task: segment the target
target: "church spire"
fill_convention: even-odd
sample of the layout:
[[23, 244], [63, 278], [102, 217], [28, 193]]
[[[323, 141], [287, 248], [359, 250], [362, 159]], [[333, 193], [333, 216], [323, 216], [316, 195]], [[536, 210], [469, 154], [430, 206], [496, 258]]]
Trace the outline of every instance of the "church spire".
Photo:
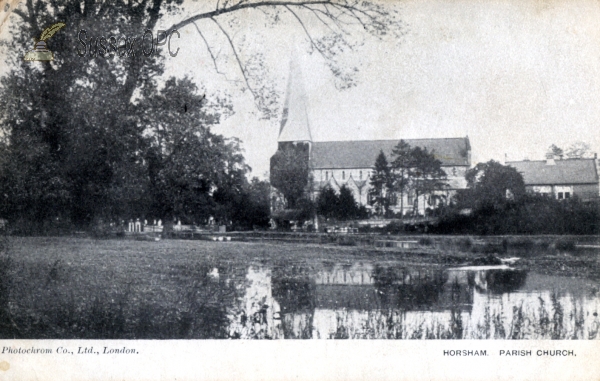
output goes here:
[[278, 141], [281, 142], [311, 142], [312, 140], [309, 121], [306, 107], [307, 99], [300, 68], [296, 61], [293, 57], [290, 62], [290, 68], [283, 111]]

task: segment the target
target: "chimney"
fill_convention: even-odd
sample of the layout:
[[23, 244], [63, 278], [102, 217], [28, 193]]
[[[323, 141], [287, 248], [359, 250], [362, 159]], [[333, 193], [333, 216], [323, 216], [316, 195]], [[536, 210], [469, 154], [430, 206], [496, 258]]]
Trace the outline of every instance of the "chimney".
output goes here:
[[549, 165], [555, 165], [555, 155], [554, 155], [551, 153], [550, 153], [546, 155], [546, 164]]

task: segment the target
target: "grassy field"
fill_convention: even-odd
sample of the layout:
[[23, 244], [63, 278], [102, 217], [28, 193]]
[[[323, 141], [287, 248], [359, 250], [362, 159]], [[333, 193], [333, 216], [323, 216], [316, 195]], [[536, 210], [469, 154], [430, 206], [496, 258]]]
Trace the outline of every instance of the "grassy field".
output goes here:
[[[239, 297], [244, 290], [244, 266], [252, 263], [276, 266], [293, 275], [294, 268], [316, 266], [329, 262], [349, 262], [359, 259], [373, 259], [379, 262], [391, 261], [408, 266], [445, 267], [457, 265], [482, 255], [481, 250], [472, 250], [474, 244], [459, 240], [422, 241], [418, 247], [411, 249], [379, 249], [349, 246], [296, 244], [192, 241], [188, 240], [139, 241], [123, 239], [101, 240], [86, 238], [67, 238], [13, 237], [8, 240], [6, 254], [1, 258], [0, 275], [0, 338], [146, 338], [169, 339], [192, 338], [227, 338], [229, 334], [226, 329], [228, 316], [223, 306]], [[506, 245], [501, 256], [522, 256], [519, 267], [547, 274], [570, 275], [595, 279], [600, 276], [598, 250], [578, 250], [568, 244], [563, 248], [555, 243], [527, 243]], [[237, 282], [211, 276], [216, 271]]]

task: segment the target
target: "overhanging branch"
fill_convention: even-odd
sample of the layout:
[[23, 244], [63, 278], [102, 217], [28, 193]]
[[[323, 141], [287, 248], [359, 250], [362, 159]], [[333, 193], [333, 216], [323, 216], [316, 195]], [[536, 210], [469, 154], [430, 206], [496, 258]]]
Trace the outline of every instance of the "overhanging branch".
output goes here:
[[238, 54], [234, 44], [230, 36], [225, 29], [221, 26], [219, 22], [213, 18], [211, 19], [219, 28], [227, 39], [235, 57], [243, 77], [247, 87], [254, 97], [257, 98], [257, 95], [253, 89], [250, 84], [243, 64]]
[[[196, 21], [203, 19], [211, 19], [226, 14], [245, 9], [255, 9], [265, 7], [295, 7], [299, 8], [307, 6], [330, 6], [341, 10], [345, 10], [345, 14], [364, 24], [364, 18], [374, 21], [378, 15], [383, 17], [387, 14], [376, 9], [370, 10], [377, 15], [370, 14], [365, 10], [361, 9], [357, 4], [350, 5], [332, 0], [308, 0], [306, 1], [277, 1], [241, 2], [228, 6], [227, 2], [221, 7], [209, 12], [204, 12], [188, 18], [176, 24], [172, 25], [169, 30], [176, 29], [180, 29]], [[333, 20], [336, 17], [328, 12], [327, 16]]]

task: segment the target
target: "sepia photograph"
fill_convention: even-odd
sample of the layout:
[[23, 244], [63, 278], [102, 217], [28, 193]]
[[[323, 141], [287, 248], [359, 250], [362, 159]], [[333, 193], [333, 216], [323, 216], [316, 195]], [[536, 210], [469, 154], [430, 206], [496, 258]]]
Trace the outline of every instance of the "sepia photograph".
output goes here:
[[[294, 340], [308, 352], [345, 338], [353, 341], [344, 349], [358, 355], [368, 341], [402, 350], [421, 342], [446, 361], [499, 361], [505, 357], [559, 362], [565, 367], [599, 353], [600, 317], [600, 2], [589, 0], [48, 0], [0, 0], [0, 378], [21, 379], [9, 369], [16, 358], [36, 361], [44, 355], [96, 355], [103, 359], [141, 358], [143, 345], [202, 345], [241, 349], [239, 342], [272, 341], [260, 348], [289, 350], [282, 340]], [[579, 371], [600, 372], [598, 364], [589, 363]], [[313, 379], [331, 379], [314, 370]], [[363, 373], [340, 378], [366, 379]]]

